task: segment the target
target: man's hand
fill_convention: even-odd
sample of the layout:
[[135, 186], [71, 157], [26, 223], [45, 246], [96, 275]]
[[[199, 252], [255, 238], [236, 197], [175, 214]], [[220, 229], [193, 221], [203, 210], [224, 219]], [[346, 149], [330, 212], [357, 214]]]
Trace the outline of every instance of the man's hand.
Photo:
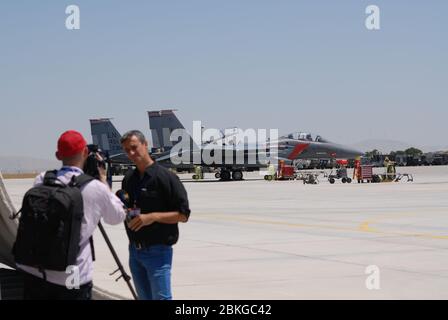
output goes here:
[[156, 222], [156, 215], [154, 214], [140, 214], [132, 219], [128, 224], [129, 229], [136, 232], [140, 230], [142, 227], [150, 225], [155, 222]]
[[[107, 184], [107, 172], [105, 166], [99, 165], [98, 167], [99, 177], [100, 181]], [[99, 163], [103, 162], [104, 160], [99, 153], [96, 153], [96, 159], [97, 159]]]
[[107, 174], [106, 169], [100, 166], [99, 168], [98, 166], [99, 177], [100, 181], [107, 184]]

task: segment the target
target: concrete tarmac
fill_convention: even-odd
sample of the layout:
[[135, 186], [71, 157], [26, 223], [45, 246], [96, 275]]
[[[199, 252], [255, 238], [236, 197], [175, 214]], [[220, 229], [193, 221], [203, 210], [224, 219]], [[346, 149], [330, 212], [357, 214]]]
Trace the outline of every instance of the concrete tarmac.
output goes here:
[[[174, 299], [448, 299], [448, 167], [401, 167], [397, 170], [414, 174], [414, 182], [367, 184], [343, 184], [338, 180], [333, 186], [321, 176], [319, 185], [305, 185], [300, 181], [265, 181], [256, 173], [246, 174], [246, 180], [238, 182], [217, 182], [208, 173], [205, 181], [193, 182], [190, 175], [182, 175], [190, 199], [192, 212], [189, 223], [180, 224], [180, 241], [174, 248], [172, 284]], [[95, 264], [94, 285], [113, 298], [132, 298], [123, 280], [117, 282], [108, 274], [115, 270], [115, 264], [99, 231], [94, 235], [97, 260]], [[128, 242], [123, 225], [115, 226], [104, 225], [123, 263], [128, 270]], [[9, 194], [17, 209], [32, 180], [5, 180]], [[114, 183], [114, 191], [119, 188], [120, 183]]]

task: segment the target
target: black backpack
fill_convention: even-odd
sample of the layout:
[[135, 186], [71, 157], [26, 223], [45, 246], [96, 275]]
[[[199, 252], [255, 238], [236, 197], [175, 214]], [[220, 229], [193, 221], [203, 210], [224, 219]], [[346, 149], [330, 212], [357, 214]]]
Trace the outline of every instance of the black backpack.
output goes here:
[[[45, 173], [43, 184], [30, 189], [25, 195], [23, 200], [17, 236], [13, 249], [13, 253], [16, 263], [35, 267], [42, 271], [46, 270], [65, 271], [68, 266], [76, 264], [76, 260], [80, 250], [80, 237], [81, 225], [84, 213], [83, 208], [83, 202], [80, 188], [95, 178], [84, 174], [78, 176], [74, 176], [68, 186], [57, 181], [57, 171], [49, 171]], [[91, 237], [92, 253], [93, 255], [93, 246]]]

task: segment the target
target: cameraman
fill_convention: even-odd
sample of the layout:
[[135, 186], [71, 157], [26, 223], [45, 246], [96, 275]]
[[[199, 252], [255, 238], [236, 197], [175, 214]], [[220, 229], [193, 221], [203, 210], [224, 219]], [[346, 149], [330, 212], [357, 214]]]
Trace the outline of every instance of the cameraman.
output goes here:
[[[92, 296], [93, 261], [92, 256], [93, 246], [91, 239], [93, 233], [101, 218], [108, 224], [117, 225], [125, 220], [125, 212], [121, 202], [111, 191], [106, 182], [105, 168], [99, 167], [99, 180], [92, 180], [81, 188], [84, 215], [81, 224], [79, 251], [73, 271], [79, 273], [79, 289], [68, 289], [67, 284], [71, 284], [70, 278], [74, 278], [72, 274], [61, 271], [45, 270], [44, 274], [35, 267], [17, 264], [18, 269], [23, 270], [25, 275], [24, 292], [24, 298], [28, 300], [46, 299], [79, 300], [90, 300]], [[67, 131], [60, 136], [57, 146], [56, 158], [62, 162], [62, 168], [57, 171], [57, 178], [61, 184], [69, 184], [73, 176], [78, 176], [84, 173], [83, 169], [89, 154], [85, 139], [78, 131]], [[35, 179], [35, 186], [43, 184], [44, 172]]]

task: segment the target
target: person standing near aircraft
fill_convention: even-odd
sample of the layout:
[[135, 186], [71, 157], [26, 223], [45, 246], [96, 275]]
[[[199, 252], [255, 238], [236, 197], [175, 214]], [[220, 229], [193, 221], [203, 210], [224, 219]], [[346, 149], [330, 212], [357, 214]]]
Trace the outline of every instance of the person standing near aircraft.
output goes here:
[[152, 159], [148, 152], [148, 143], [144, 135], [140, 131], [134, 130], [126, 133], [122, 136], [120, 142], [129, 159], [136, 165], [136, 169], [128, 172], [122, 181], [122, 189], [128, 193], [130, 206], [133, 213], [140, 212], [126, 223], [126, 231], [130, 242], [129, 247], [129, 260], [130, 268], [138, 295], [141, 300], [172, 300], [171, 285], [171, 269], [173, 253], [172, 246], [177, 243], [179, 237], [178, 222], [188, 222], [190, 211], [187, 193], [182, 183], [176, 175], [160, 165]]
[[[89, 154], [85, 139], [79, 132], [71, 130], [62, 134], [58, 140], [56, 156], [62, 163], [61, 169], [40, 174], [36, 179], [29, 198], [25, 195], [20, 218], [19, 229], [14, 247], [14, 252], [17, 268], [24, 272], [24, 300], [88, 300], [92, 299], [93, 257], [93, 244], [92, 235], [101, 218], [108, 224], [116, 225], [124, 221], [126, 214], [120, 199], [113, 194], [106, 182], [106, 171], [98, 166], [100, 181], [84, 174], [83, 168]], [[73, 260], [73, 264], [66, 266], [65, 262]], [[59, 205], [68, 201], [69, 205], [65, 206]], [[71, 283], [72, 277], [79, 283]]]

